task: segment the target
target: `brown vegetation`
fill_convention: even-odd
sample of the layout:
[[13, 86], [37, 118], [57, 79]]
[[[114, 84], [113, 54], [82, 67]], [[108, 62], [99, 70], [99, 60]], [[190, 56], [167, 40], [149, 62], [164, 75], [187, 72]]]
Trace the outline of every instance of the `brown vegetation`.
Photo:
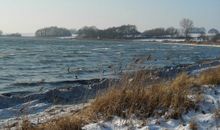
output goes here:
[[214, 114], [214, 116], [216, 119], [220, 119], [220, 108], [216, 110]]
[[72, 117], [70, 116], [61, 118], [53, 120], [52, 120], [44, 124], [40, 124], [37, 126], [32, 125], [28, 120], [23, 120], [23, 122], [22, 122], [20, 130], [81, 130], [82, 126], [86, 124], [84, 120], [82, 118], [75, 116]]
[[196, 122], [193, 120], [192, 120], [189, 125], [189, 128], [192, 130], [198, 130], [198, 126]]
[[91, 104], [90, 108], [95, 116], [99, 116], [107, 118], [113, 116], [111, 115], [116, 115], [122, 117], [128, 117], [134, 114], [139, 116], [148, 117], [157, 114], [163, 114], [170, 109], [174, 110], [171, 114], [172, 117], [177, 118], [179, 117], [181, 113], [187, 111], [191, 107], [193, 107], [193, 103], [187, 97], [189, 91], [189, 87], [192, 85], [189, 79], [190, 77], [185, 74], [182, 74], [176, 78], [176, 79], [169, 83], [160, 84], [151, 86], [150, 87], [144, 86], [140, 79], [140, 78], [135, 77], [131, 80], [124, 79], [122, 86], [116, 86], [107, 91], [108, 92], [96, 98], [96, 100]]
[[220, 84], [220, 67], [216, 68], [210, 69], [204, 71], [199, 75], [197, 79], [197, 83], [200, 85], [205, 85], [203, 84], [210, 85], [215, 85]]

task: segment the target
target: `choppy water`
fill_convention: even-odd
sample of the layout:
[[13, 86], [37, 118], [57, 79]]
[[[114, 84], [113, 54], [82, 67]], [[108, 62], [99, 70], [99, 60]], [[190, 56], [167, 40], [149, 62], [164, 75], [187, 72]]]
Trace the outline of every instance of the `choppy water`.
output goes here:
[[141, 63], [148, 67], [159, 67], [182, 64], [194, 63], [200, 60], [207, 59], [214, 59], [220, 56], [220, 47], [193, 46], [170, 44], [165, 44], [145, 42], [120, 41], [87, 41], [69, 40], [49, 39], [27, 38], [0, 38], [0, 93], [23, 91], [35, 91], [39, 90], [39, 87], [45, 87], [46, 90], [54, 87], [51, 85], [45, 85], [39, 84], [39, 86], [27, 85], [22, 86], [22, 83], [44, 82], [51, 83], [62, 81], [75, 80], [76, 76], [80, 79], [87, 79], [98, 78], [101, 76], [108, 76], [115, 73], [114, 71], [135, 69], [135, 66], [128, 66], [138, 60], [135, 58], [141, 58], [151, 56], [153, 60]]

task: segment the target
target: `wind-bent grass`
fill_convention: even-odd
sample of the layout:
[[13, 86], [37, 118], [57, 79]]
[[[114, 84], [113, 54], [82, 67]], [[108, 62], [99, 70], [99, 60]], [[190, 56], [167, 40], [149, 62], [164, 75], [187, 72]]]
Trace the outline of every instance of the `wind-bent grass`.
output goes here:
[[189, 89], [192, 84], [190, 80], [190, 77], [185, 74], [182, 74], [176, 78], [176, 79], [169, 83], [154, 85], [150, 87], [144, 86], [141, 82], [137, 82], [138, 78], [135, 77], [134, 79], [129, 81], [123, 80], [122, 86], [118, 86], [111, 88], [104, 94], [96, 98], [94, 102], [91, 104], [90, 108], [95, 116], [99, 116], [106, 118], [113, 116], [111, 115], [116, 115], [121, 117], [125, 117], [127, 118], [133, 114], [143, 117], [147, 117], [152, 116], [156, 114], [160, 114], [162, 115], [170, 109], [174, 110], [173, 111], [170, 116], [175, 118], [179, 117], [181, 113], [186, 111], [190, 108], [194, 106], [192, 101], [191, 101], [186, 97], [189, 93]]
[[149, 77], [144, 71], [142, 72], [135, 73], [131, 75], [127, 74], [123, 76], [119, 82], [115, 85], [114, 85], [101, 95], [97, 96], [93, 102], [87, 107], [72, 116], [65, 117], [42, 124], [35, 126], [30, 125], [30, 122], [23, 122], [22, 126], [23, 130], [73, 130], [79, 130], [86, 124], [92, 122], [96, 122], [104, 119], [108, 119], [114, 116], [118, 116], [128, 118], [132, 115], [142, 118], [146, 118], [152, 116], [160, 116], [164, 115], [168, 118], [179, 118], [182, 114], [195, 107], [196, 103], [187, 97], [191, 94], [191, 88], [196, 85], [200, 86], [206, 84], [220, 84], [220, 68], [206, 70], [196, 77], [189, 76], [185, 73], [180, 74], [173, 80], [152, 85], [148, 85], [147, 79], [149, 79]]

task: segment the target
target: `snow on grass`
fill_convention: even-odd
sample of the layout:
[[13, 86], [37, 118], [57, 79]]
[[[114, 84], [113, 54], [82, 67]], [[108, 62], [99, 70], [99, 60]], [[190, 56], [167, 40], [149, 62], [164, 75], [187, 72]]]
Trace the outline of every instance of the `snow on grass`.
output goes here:
[[211, 129], [215, 130], [216, 129], [220, 129], [220, 119], [215, 117], [215, 111], [220, 109], [220, 86], [215, 86], [215, 87], [205, 85], [207, 86], [203, 86], [203, 99], [198, 105], [198, 111], [192, 110], [187, 113], [183, 114], [181, 119], [176, 120], [172, 119], [166, 119], [165, 116], [160, 117], [156, 118], [157, 117], [148, 118], [145, 120], [141, 120], [134, 117], [129, 119], [123, 119], [119, 117], [114, 117], [112, 120], [108, 121], [101, 121], [97, 123], [92, 123], [87, 125], [82, 128], [85, 130], [130, 130], [128, 129], [137, 130], [143, 130], [150, 129], [148, 130], [166, 129], [170, 129], [177, 130], [181, 129], [183, 130], [187, 130], [191, 129], [192, 126], [189, 124], [193, 121], [197, 126], [197, 128], [202, 130]]
[[88, 102], [87, 104], [83, 103], [84, 104], [66, 105], [56, 105], [44, 103], [38, 103], [38, 101], [36, 100], [34, 101], [28, 102], [17, 106], [4, 109], [0, 109], [0, 118], [1, 116], [0, 123], [0, 129], [1, 129], [8, 126], [12, 126], [18, 123], [21, 123], [23, 119], [27, 119], [26, 118], [33, 124], [37, 124], [46, 122], [49, 120], [61, 117], [66, 116], [73, 112], [83, 108], [84, 107], [88, 105]]

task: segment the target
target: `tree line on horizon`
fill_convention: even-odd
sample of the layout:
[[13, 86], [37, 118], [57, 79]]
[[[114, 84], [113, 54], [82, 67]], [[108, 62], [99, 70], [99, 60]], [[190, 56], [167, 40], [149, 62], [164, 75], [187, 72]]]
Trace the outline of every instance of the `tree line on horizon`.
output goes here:
[[[194, 24], [192, 20], [183, 18], [180, 22], [180, 29], [172, 27], [164, 28], [163, 27], [155, 28], [148, 30], [146, 30], [143, 32], [138, 31], [136, 26], [134, 25], [124, 25], [117, 27], [112, 27], [105, 29], [102, 30], [97, 28], [94, 26], [89, 26], [91, 27], [86, 26], [80, 29], [79, 29], [77, 33], [79, 38], [86, 38], [105, 39], [129, 39], [148, 38], [184, 38], [188, 40], [191, 38], [190, 34], [195, 33], [199, 33], [203, 38], [206, 33], [206, 29], [203, 27], [199, 28], [194, 26]], [[208, 33], [210, 33], [215, 34], [219, 36], [219, 32], [217, 29], [213, 28], [208, 31]]]
[[3, 31], [0, 30], [0, 36], [13, 37], [19, 37], [23, 36], [19, 33], [15, 33], [7, 34], [3, 34]]
[[[134, 25], [124, 25], [116, 27], [110, 27], [106, 29], [99, 29], [95, 26], [85, 26], [78, 30], [74, 29], [69, 30], [64, 28], [52, 27], [51, 27], [40, 29], [35, 32], [35, 36], [40, 37], [59, 37], [70, 36], [73, 34], [77, 34], [77, 38], [82, 39], [129, 39], [150, 38], [181, 38], [190, 39], [190, 33], [200, 32], [201, 37], [204, 37], [206, 30], [205, 28], [198, 28], [194, 27], [194, 24], [192, 20], [184, 18], [180, 21], [180, 25], [181, 29], [175, 28], [174, 27], [164, 28], [161, 27], [143, 31], [143, 32], [138, 31], [137, 27]], [[217, 35], [218, 34], [219, 36], [219, 32], [217, 29], [213, 28], [208, 31], [208, 33], [213, 33]]]
[[[165, 28], [161, 27], [155, 28], [148, 30], [146, 30], [142, 32], [138, 31], [137, 27], [134, 25], [124, 25], [116, 27], [110, 27], [106, 29], [98, 29], [97, 27], [93, 26], [87, 26], [83, 27], [79, 30], [73, 29], [60, 28], [55, 26], [39, 29], [35, 32], [35, 36], [38, 37], [68, 37], [73, 35], [71, 34], [77, 34], [77, 38], [82, 39], [129, 39], [150, 38], [181, 38], [190, 39], [190, 33], [199, 32], [202, 38], [206, 33], [206, 32], [205, 28], [196, 28], [192, 20], [184, 18], [180, 21], [180, 25], [181, 29], [180, 29], [173, 27]], [[211, 33], [216, 34], [215, 38], [219, 40], [220, 35], [218, 30], [214, 28], [213, 28], [208, 31], [208, 33]], [[7, 35], [10, 36], [22, 36], [18, 33], [14, 33], [16, 34]], [[3, 33], [0, 29], [0, 37], [1, 35], [2, 37]]]

